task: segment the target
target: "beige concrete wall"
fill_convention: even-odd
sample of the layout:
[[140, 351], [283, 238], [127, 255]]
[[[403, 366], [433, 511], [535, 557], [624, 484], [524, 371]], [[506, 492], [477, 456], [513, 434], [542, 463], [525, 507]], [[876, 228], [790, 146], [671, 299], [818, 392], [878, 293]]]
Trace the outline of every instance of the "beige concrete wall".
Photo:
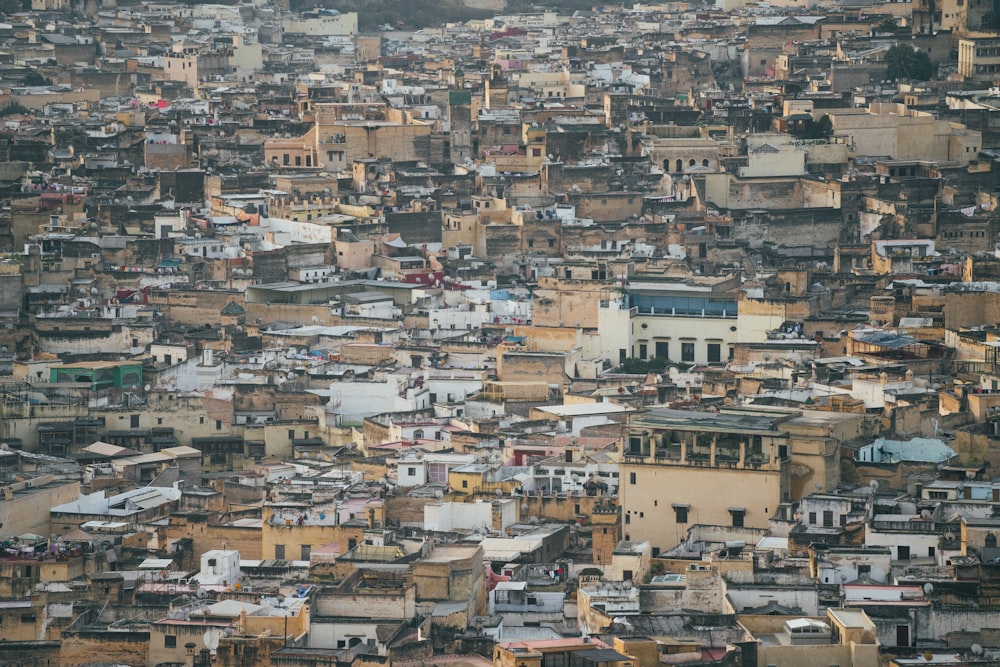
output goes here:
[[360, 544], [363, 536], [364, 528], [357, 526], [296, 524], [293, 520], [290, 526], [283, 523], [273, 523], [269, 520], [272, 513], [271, 508], [265, 508], [261, 536], [261, 557], [265, 559], [276, 558], [275, 545], [283, 545], [285, 549], [285, 559], [298, 560], [301, 555], [302, 545], [308, 545], [312, 550], [336, 542], [341, 544], [341, 553], [347, 553], [351, 539]]
[[95, 656], [101, 656], [101, 660], [109, 663], [141, 667], [145, 666], [149, 649], [149, 634], [136, 632], [120, 633], [85, 632], [62, 636], [59, 655], [59, 664], [63, 667], [81, 667], [92, 664]]
[[[686, 538], [688, 528], [696, 524], [729, 526], [733, 522], [728, 507], [746, 507], [745, 527], [766, 528], [787, 487], [787, 472], [772, 470], [737, 470], [713, 467], [677, 466], [621, 463], [619, 494], [623, 512], [622, 532], [626, 539], [649, 542], [660, 549], [667, 549], [677, 545]], [[673, 504], [690, 504], [687, 524], [677, 524]], [[731, 490], [722, 495], [720, 489]]]
[[399, 588], [368, 588], [352, 590], [347, 594], [340, 595], [331, 593], [320, 595], [314, 602], [316, 616], [363, 617], [378, 619], [396, 619], [410, 621], [416, 614], [416, 587], [411, 583]]
[[191, 521], [187, 517], [175, 515], [170, 517], [170, 521], [164, 532], [168, 542], [190, 537], [194, 542], [193, 551], [196, 556], [209, 550], [218, 548], [225, 542], [226, 548], [238, 551], [243, 559], [260, 559], [262, 555], [262, 530], [258, 527], [215, 525], [207, 521]]
[[51, 534], [49, 509], [54, 506], [72, 502], [80, 497], [80, 482], [52, 483], [44, 488], [34, 488], [29, 492], [15, 493], [11, 500], [7, 500], [0, 496], [0, 523], [3, 535], [19, 535], [31, 533], [47, 536]]

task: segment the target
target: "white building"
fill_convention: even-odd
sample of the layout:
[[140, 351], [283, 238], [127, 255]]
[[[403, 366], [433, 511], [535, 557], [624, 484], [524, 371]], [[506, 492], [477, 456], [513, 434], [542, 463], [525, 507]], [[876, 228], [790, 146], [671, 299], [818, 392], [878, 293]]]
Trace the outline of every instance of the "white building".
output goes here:
[[443, 453], [430, 453], [411, 449], [403, 452], [397, 464], [397, 485], [404, 487], [414, 487], [430, 483], [447, 485], [449, 470], [475, 462], [475, 455], [467, 454]]

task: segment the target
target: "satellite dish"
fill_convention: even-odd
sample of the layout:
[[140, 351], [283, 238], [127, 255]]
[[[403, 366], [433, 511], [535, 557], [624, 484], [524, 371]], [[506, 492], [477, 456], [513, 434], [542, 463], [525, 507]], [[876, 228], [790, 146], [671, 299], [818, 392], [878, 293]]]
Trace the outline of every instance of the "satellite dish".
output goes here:
[[151, 385], [147, 383], [144, 387], [144, 391], [149, 392], [151, 388]]
[[926, 595], [930, 595], [934, 592], [934, 587], [932, 583], [929, 582], [924, 584], [923, 589], [923, 590]]
[[979, 644], [974, 644], [969, 648], [974, 655], [979, 656], [983, 655], [984, 651], [983, 647]]
[[932, 514], [930, 510], [925, 509], [921, 511], [921, 518], [928, 520], [932, 519]]

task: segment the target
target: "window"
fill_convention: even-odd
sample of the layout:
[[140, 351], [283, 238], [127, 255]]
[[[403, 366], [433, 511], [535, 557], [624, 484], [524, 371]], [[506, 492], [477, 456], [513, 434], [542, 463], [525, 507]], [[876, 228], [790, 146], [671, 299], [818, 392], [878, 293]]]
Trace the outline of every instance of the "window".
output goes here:
[[407, 472], [408, 476], [413, 477], [417, 476], [417, 471], [416, 467], [408, 467]]
[[669, 358], [669, 342], [657, 341], [655, 344], [655, 356], [661, 359], [665, 359]]
[[647, 357], [647, 345], [645, 344], [640, 344], [639, 347], [639, 358], [642, 359], [646, 359]]
[[932, 558], [936, 556], [936, 551], [934, 546], [929, 546], [928, 549], [928, 557]]
[[686, 524], [688, 521], [688, 515], [689, 505], [683, 505], [675, 504], [673, 508], [675, 512], [675, 522], [679, 524]]
[[177, 637], [173, 635], [164, 635], [164, 648], [176, 648], [177, 642]]
[[624, 521], [627, 526], [631, 523], [631, 513], [629, 512], [625, 514]]
[[717, 343], [707, 343], [707, 359], [709, 363], [717, 363], [721, 362], [721, 345]]
[[833, 512], [828, 510], [823, 512], [823, 527], [833, 527], [834, 523]]
[[288, 429], [287, 433], [288, 435], [288, 439], [291, 440], [295, 438], [295, 433], [294, 429]]
[[468, 487], [468, 480], [462, 480], [462, 484], [461, 485], [463, 489], [467, 489]]
[[681, 344], [682, 350], [681, 349], [682, 355], [681, 361], [686, 362], [694, 362], [695, 358], [695, 348], [694, 343], [688, 343], [686, 342]]
[[739, 508], [731, 508], [730, 510], [732, 522], [732, 527], [744, 527], [745, 509]]
[[275, 545], [275, 559], [285, 559], [285, 545]]
[[301, 166], [302, 162], [302, 160], [301, 156], [295, 156], [295, 165], [297, 166]]
[[216, 429], [217, 431], [222, 430], [222, 424], [221, 420], [216, 420]]
[[863, 576], [870, 576], [871, 570], [871, 565], [863, 564], [857, 564], [857, 570], [859, 578]]
[[550, 238], [547, 241], [549, 249], [550, 248], [554, 248], [555, 240], [556, 239]]
[[816, 525], [817, 521], [817, 513], [815, 512], [809, 512], [809, 524], [812, 525]]
[[130, 416], [130, 428], [139, 428], [140, 424], [140, 415], [135, 414]]
[[283, 165], [287, 165], [286, 166], [290, 164], [290, 156], [287, 154], [283, 154]]
[[300, 560], [306, 561], [310, 561], [311, 549], [311, 545], [301, 545], [300, 550]]
[[629, 475], [629, 482], [632, 486], [636, 484], [636, 473], [634, 472], [630, 472]]
[[434, 483], [447, 483], [447, 465], [444, 463], [429, 463], [427, 469], [428, 481]]
[[897, 547], [897, 560], [910, 560], [910, 550], [909, 546], [901, 545]]
[[986, 535], [984, 542], [984, 546], [988, 548], [996, 548], [997, 544], [997, 538], [992, 532]]

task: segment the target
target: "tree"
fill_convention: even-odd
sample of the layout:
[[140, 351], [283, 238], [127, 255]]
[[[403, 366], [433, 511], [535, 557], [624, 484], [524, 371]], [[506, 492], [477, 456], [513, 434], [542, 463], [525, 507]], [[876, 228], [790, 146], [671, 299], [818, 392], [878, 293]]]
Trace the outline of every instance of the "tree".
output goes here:
[[23, 78], [22, 83], [27, 86], [42, 86], [51, 85], [52, 81], [44, 77], [34, 70], [30, 70]]
[[832, 122], [829, 116], [824, 114], [819, 120], [809, 125], [805, 137], [808, 139], [822, 139], [831, 136], [833, 132], [833, 127]]
[[889, 33], [895, 33], [897, 26], [894, 20], [890, 18], [886, 18], [878, 25], [877, 32], [882, 34]]
[[30, 113], [29, 109], [17, 103], [13, 103], [0, 110], [0, 117], [5, 117], [11, 115], [20, 115]]
[[890, 48], [886, 53], [885, 60], [887, 68], [887, 75], [890, 80], [917, 80], [922, 81], [930, 78], [933, 70], [928, 54], [923, 51], [917, 51], [912, 46], [905, 44], [900, 44]]

